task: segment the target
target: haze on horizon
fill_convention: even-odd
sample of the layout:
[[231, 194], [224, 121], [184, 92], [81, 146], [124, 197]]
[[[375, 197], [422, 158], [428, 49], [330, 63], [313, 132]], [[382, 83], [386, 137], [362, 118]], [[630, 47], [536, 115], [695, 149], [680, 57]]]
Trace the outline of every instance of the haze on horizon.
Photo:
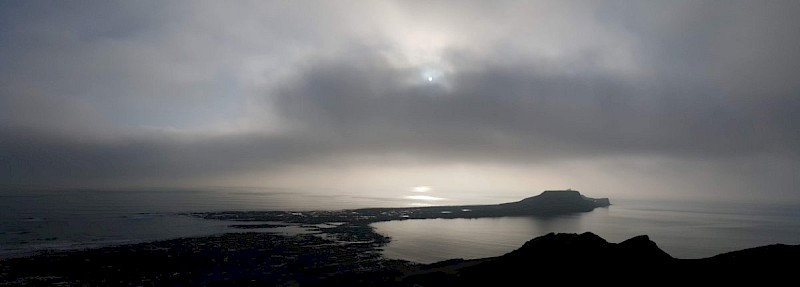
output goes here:
[[800, 146], [800, 26], [798, 1], [89, 1], [3, 1], [0, 12], [0, 184], [13, 187], [34, 186], [126, 189], [140, 187], [200, 188], [212, 186], [385, 196], [394, 194], [438, 199], [479, 197], [489, 194], [525, 197], [553, 188], [574, 188], [592, 196], [685, 199], [799, 202]]

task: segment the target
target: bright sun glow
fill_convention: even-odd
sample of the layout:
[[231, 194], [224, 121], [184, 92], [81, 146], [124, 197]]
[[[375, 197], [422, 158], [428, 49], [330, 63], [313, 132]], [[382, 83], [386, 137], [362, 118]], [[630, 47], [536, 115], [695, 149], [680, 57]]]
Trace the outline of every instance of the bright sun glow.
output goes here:
[[411, 189], [411, 191], [416, 192], [421, 192], [419, 193], [428, 192], [432, 190], [433, 189], [429, 186], [416, 186]]
[[444, 74], [442, 70], [438, 68], [434, 67], [424, 67], [420, 72], [420, 79], [424, 82], [441, 84], [441, 80], [443, 79]]
[[407, 196], [404, 198], [409, 199], [415, 200], [432, 201], [438, 201], [446, 199], [444, 198], [437, 197], [422, 195], [415, 195], [413, 196]]

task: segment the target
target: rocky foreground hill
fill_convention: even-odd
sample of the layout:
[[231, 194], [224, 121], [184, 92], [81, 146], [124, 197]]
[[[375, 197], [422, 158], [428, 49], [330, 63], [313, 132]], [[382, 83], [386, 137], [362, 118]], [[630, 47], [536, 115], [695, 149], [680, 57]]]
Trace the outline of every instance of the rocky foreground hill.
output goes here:
[[782, 284], [797, 284], [797, 265], [800, 260], [800, 245], [772, 245], [731, 252], [703, 259], [676, 259], [663, 251], [645, 235], [635, 237], [619, 243], [610, 243], [595, 234], [588, 232], [581, 234], [550, 234], [530, 240], [518, 249], [499, 257], [473, 260], [454, 260], [437, 263], [422, 267], [417, 273], [406, 275], [396, 282], [403, 286], [529, 286], [542, 285], [546, 282], [568, 285], [582, 284], [645, 285], [692, 285], [700, 283], [715, 284], [729, 283], [734, 284], [753, 283], [763, 286]]
[[704, 259], [677, 259], [664, 252], [646, 236], [638, 236], [619, 243], [611, 243], [589, 232], [581, 234], [549, 234], [530, 240], [517, 250], [498, 257], [472, 260], [456, 259], [424, 265], [398, 260], [385, 260], [368, 244], [338, 244], [313, 235], [286, 236], [263, 233], [233, 233], [209, 237], [180, 239], [89, 250], [42, 254], [32, 257], [0, 260], [0, 286], [520, 286], [597, 284], [628, 285], [677, 285], [754, 283], [760, 286], [796, 284], [797, 264], [800, 260], [800, 245], [771, 245], [727, 253]]

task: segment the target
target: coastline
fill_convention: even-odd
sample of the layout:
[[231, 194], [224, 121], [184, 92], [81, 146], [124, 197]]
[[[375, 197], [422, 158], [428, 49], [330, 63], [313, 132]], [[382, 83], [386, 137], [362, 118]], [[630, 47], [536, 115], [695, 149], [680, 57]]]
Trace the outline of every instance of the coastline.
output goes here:
[[[410, 285], [418, 283], [447, 282], [461, 279], [438, 275], [440, 271], [446, 274], [481, 272], [491, 269], [496, 260], [505, 256], [467, 260], [453, 259], [427, 264], [383, 257], [381, 251], [392, 239], [377, 233], [371, 223], [427, 216], [431, 218], [450, 218], [461, 214], [434, 212], [444, 208], [450, 210], [464, 206], [427, 208], [389, 208], [328, 211], [238, 211], [182, 213], [182, 215], [225, 223], [238, 231], [206, 236], [180, 238], [81, 250], [55, 251], [42, 251], [30, 256], [0, 260], [0, 286], [33, 285], [207, 285], [211, 284], [236, 285]], [[638, 237], [630, 239], [649, 250], [658, 249], [657, 261], [669, 257], [666, 271], [685, 270], [698, 266], [706, 268], [721, 268], [740, 258], [739, 253], [755, 258], [744, 262], [749, 266], [775, 257], [773, 250], [798, 250], [800, 246], [770, 246], [739, 251], [701, 259], [675, 259], [663, 252], [651, 241]], [[626, 254], [639, 254], [639, 252], [618, 253], [597, 253], [593, 251], [579, 254], [578, 261], [595, 262], [601, 266], [638, 266]], [[522, 264], [548, 264], [535, 255], [524, 260]], [[558, 242], [571, 242], [570, 235], [558, 235]], [[798, 252], [791, 251], [789, 259], [799, 259]], [[593, 240], [604, 244], [591, 246], [605, 248], [606, 240]], [[525, 249], [530, 243], [525, 243], [519, 250]], [[299, 232], [284, 232], [288, 228]], [[522, 254], [516, 250], [508, 254]], [[530, 241], [541, 241], [540, 237]]]
[[[39, 285], [180, 285], [282, 286], [286, 285], [409, 286], [417, 284], [488, 283], [498, 280], [505, 282], [526, 278], [529, 267], [551, 275], [579, 272], [592, 278], [620, 268], [655, 275], [671, 274], [670, 280], [689, 278], [705, 280], [720, 280], [717, 276], [734, 269], [748, 272], [748, 278], [759, 278], [765, 274], [771, 274], [772, 278], [788, 278], [792, 273], [780, 273], [790, 266], [779, 266], [783, 261], [800, 259], [800, 245], [774, 245], [752, 248], [701, 259], [677, 259], [662, 251], [646, 236], [638, 236], [620, 243], [609, 243], [595, 234], [550, 234], [533, 239], [504, 256], [468, 260], [454, 259], [428, 264], [383, 258], [379, 250], [389, 239], [382, 241], [341, 241], [337, 238], [381, 238], [378, 233], [366, 234], [365, 229], [351, 228], [345, 222], [339, 230], [312, 234], [282, 235], [263, 232], [228, 233], [211, 236], [176, 239], [83, 250], [46, 252], [29, 257], [0, 260], [0, 286]], [[490, 279], [498, 270], [502, 270], [503, 278]], [[561, 269], [569, 264], [572, 268]]]
[[[240, 211], [181, 213], [190, 217], [228, 222], [230, 227], [244, 231], [201, 237], [191, 237], [79, 250], [54, 251], [48, 250], [35, 252], [32, 256], [4, 259], [1, 274], [6, 282], [18, 283], [53, 284], [61, 282], [59, 278], [70, 278], [63, 282], [82, 282], [86, 280], [108, 280], [102, 276], [71, 278], [72, 274], [86, 274], [82, 271], [111, 266], [121, 273], [108, 276], [121, 276], [130, 272], [122, 269], [131, 268], [130, 263], [158, 260], [172, 263], [160, 267], [179, 266], [200, 272], [206, 267], [223, 271], [205, 272], [203, 279], [177, 276], [179, 282], [190, 283], [200, 280], [204, 282], [224, 281], [228, 282], [238, 280], [227, 275], [242, 270], [227, 270], [236, 266], [255, 266], [270, 265], [272, 272], [260, 275], [268, 284], [276, 283], [286, 276], [301, 280], [311, 275], [282, 268], [295, 261], [304, 262], [297, 268], [313, 270], [313, 274], [326, 274], [322, 277], [339, 275], [356, 270], [360, 272], [386, 271], [384, 264], [417, 265], [408, 261], [383, 259], [379, 250], [391, 239], [376, 232], [370, 224], [381, 221], [434, 218], [448, 218], [516, 215], [521, 207], [526, 207], [531, 215], [543, 216], [563, 213], [584, 212], [594, 208], [595, 200], [582, 197], [568, 197], [573, 201], [577, 200], [577, 209], [570, 205], [560, 206], [560, 210], [531, 208], [522, 202], [544, 197], [540, 195], [514, 203], [491, 205], [451, 206], [404, 208], [376, 208], [330, 211]], [[299, 228], [304, 231], [296, 234], [276, 234], [269, 231], [288, 227]], [[43, 268], [62, 272], [55, 276], [36, 274], [45, 266], [58, 266], [58, 268]], [[141, 278], [166, 278], [170, 280], [174, 278], [152, 270]], [[195, 259], [175, 261], [169, 258], [182, 258], [187, 257]], [[39, 282], [35, 280], [52, 277], [56, 279]], [[445, 210], [460, 210], [460, 213], [442, 212]], [[207, 262], [202, 266], [191, 266], [198, 262]], [[233, 253], [235, 264], [229, 264]], [[302, 254], [312, 254], [308, 258]]]

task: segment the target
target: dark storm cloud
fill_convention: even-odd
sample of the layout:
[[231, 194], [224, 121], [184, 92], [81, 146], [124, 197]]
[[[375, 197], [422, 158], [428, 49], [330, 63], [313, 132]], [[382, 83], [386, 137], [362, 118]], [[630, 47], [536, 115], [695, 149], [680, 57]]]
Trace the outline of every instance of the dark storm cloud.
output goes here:
[[[422, 165], [455, 162], [548, 165], [564, 161], [617, 158], [670, 159], [664, 170], [702, 169], [709, 174], [737, 174], [745, 186], [771, 186], [792, 190], [797, 184], [786, 171], [800, 168], [800, 80], [800, 58], [795, 55], [800, 45], [800, 5], [795, 2], [558, 2], [546, 3], [466, 4], [454, 9], [455, 3], [377, 2], [342, 5], [242, 2], [224, 6], [211, 2], [126, 2], [97, 5], [33, 2], [5, 3], [0, 22], [0, 179], [2, 183], [66, 183], [75, 185], [149, 183], [189, 184], [199, 179], [233, 177], [242, 174], [263, 174], [293, 166], [346, 165], [376, 156], [395, 155]], [[426, 81], [432, 69], [436, 80]], [[768, 164], [777, 157], [781, 164]]]
[[[794, 114], [783, 105], [794, 103], [793, 99], [785, 98], [776, 103], [753, 97], [745, 101], [728, 97], [710, 84], [689, 86], [684, 82], [639, 83], [611, 75], [597, 74], [554, 75], [540, 69], [538, 63], [519, 63], [515, 65], [482, 64], [482, 69], [455, 73], [444, 79], [452, 88], [436, 83], [405, 84], [404, 79], [413, 78], [418, 71], [395, 70], [375, 57], [365, 57], [318, 64], [277, 92], [279, 109], [288, 120], [316, 134], [344, 135], [354, 142], [367, 142], [390, 149], [405, 147], [422, 151], [427, 149], [444, 154], [463, 147], [472, 154], [519, 152], [515, 157], [530, 153], [537, 157], [554, 154], [565, 156], [570, 154], [591, 155], [610, 153], [650, 153], [680, 156], [720, 156], [779, 151], [796, 147], [793, 122], [783, 122]], [[753, 117], [746, 113], [752, 109], [773, 111], [766, 119]], [[655, 91], [641, 85], [658, 85]], [[771, 130], [759, 129], [768, 125]]]

